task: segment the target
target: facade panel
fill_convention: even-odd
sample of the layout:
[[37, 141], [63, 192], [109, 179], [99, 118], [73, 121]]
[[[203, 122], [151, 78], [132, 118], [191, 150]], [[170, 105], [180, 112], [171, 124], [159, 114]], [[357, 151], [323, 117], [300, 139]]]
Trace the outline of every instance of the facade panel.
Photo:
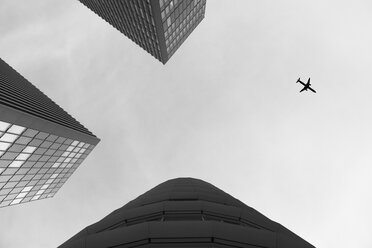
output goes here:
[[206, 0], [112, 0], [78, 0], [101, 17], [161, 62], [165, 64], [200, 22], [204, 18], [205, 12]]
[[219, 189], [201, 180], [190, 178], [178, 178], [166, 182], [159, 185], [113, 212], [101, 220], [87, 227], [60, 246], [60, 248], [75, 248], [79, 247], [90, 248], [114, 247], [204, 247], [281, 248], [315, 248], [313, 246], [292, 232]]
[[8, 65], [0, 59], [0, 207], [12, 205], [52, 197], [61, 187], [98, 143], [99, 139], [50, 99]]

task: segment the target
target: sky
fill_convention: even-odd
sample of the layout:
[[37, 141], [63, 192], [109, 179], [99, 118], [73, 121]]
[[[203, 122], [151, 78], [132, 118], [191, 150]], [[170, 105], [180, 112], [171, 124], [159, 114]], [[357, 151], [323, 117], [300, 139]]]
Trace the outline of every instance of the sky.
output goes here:
[[[20, 0], [1, 0], [0, 17], [0, 57], [40, 89], [102, 140], [102, 141], [53, 198], [0, 209], [0, 247], [12, 248], [25, 247], [31, 248], [56, 247], [85, 227], [95, 222], [151, 188], [169, 179], [179, 177], [195, 177], [211, 183], [289, 229], [317, 247], [349, 247], [372, 248], [371, 226], [372, 220], [372, 152], [372, 111], [371, 84], [370, 77], [372, 53], [372, 3], [368, 0], [347, 1], [343, 0], [286, 0], [280, 1], [208, 0], [204, 19], [165, 66], [76, 0]], [[300, 77], [304, 80], [311, 77], [312, 86], [318, 93], [300, 92], [301, 86], [295, 82]]]

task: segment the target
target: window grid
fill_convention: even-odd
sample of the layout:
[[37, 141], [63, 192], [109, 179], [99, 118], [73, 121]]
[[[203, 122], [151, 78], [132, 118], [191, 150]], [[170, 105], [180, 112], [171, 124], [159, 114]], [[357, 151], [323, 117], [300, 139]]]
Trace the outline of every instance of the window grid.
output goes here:
[[0, 207], [17, 204], [30, 201], [52, 197], [67, 180], [87, 156], [93, 149], [94, 145], [70, 139], [23, 127], [6, 122], [0, 121]]
[[161, 14], [163, 25], [164, 33], [166, 41], [166, 47], [168, 55], [169, 59], [173, 54], [186, 39], [189, 35], [201, 21], [204, 17], [206, 1], [207, 0], [159, 0], [160, 5], [161, 9]]

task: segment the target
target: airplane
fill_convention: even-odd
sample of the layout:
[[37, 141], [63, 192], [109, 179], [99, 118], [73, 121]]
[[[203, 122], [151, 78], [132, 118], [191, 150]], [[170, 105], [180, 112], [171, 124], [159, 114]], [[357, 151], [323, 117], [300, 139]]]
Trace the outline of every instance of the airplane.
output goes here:
[[307, 91], [309, 88], [312, 92], [316, 93], [316, 91], [310, 87], [311, 83], [310, 85], [310, 77], [308, 80], [306, 84], [300, 80], [300, 78], [295, 82], [297, 83], [301, 83], [304, 87], [300, 92], [304, 91], [305, 90]]

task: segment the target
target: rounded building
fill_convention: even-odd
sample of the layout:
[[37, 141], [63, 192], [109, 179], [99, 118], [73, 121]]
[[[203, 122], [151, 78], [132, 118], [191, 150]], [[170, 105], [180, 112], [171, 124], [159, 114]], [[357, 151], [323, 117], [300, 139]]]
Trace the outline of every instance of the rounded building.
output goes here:
[[313, 246], [281, 225], [269, 219], [252, 208], [212, 185], [199, 179], [187, 178], [178, 178], [164, 182], [113, 212], [98, 222], [87, 227], [65, 242], [59, 248], [92, 248], [115, 247], [119, 248], [136, 247], [238, 247], [251, 248], [255, 247], [266, 248], [313, 248]]

